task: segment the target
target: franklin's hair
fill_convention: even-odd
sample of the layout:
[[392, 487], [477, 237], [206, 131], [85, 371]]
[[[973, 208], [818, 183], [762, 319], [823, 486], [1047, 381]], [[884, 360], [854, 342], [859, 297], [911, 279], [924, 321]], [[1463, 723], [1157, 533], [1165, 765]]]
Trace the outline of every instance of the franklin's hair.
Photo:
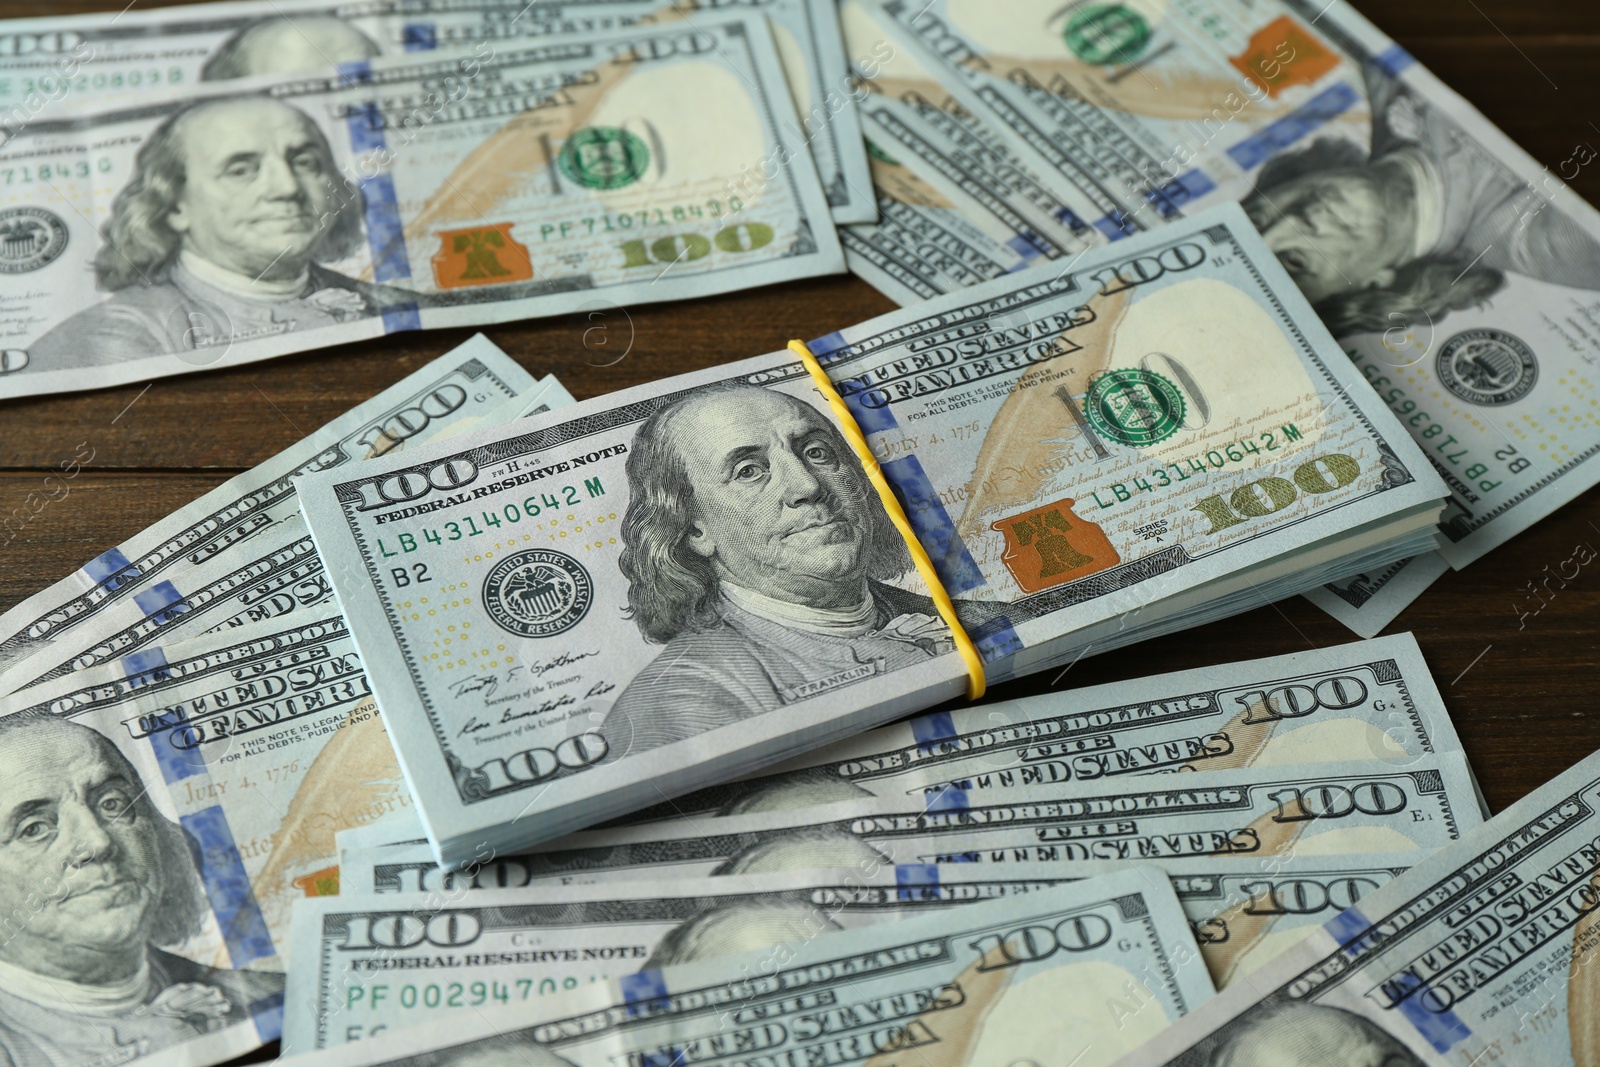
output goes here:
[[854, 451], [832, 423], [803, 401], [755, 386], [736, 384], [713, 387], [687, 396], [656, 411], [637, 431], [625, 466], [631, 498], [622, 525], [623, 550], [618, 564], [629, 582], [627, 617], [634, 621], [647, 641], [664, 644], [682, 632], [703, 630], [718, 622], [719, 582], [711, 561], [689, 548], [686, 536], [695, 523], [694, 494], [688, 471], [671, 438], [673, 421], [686, 406], [718, 395], [760, 392], [782, 397], [817, 420], [845, 465], [855, 512], [866, 517], [865, 568], [867, 577], [886, 581], [910, 569], [910, 554], [864, 474]]
[[538, 1043], [527, 1030], [507, 1035], [498, 1035], [469, 1043], [421, 1053], [394, 1061], [400, 1067], [573, 1067], [572, 1062], [550, 1051]]
[[[1506, 281], [1502, 271], [1455, 257], [1430, 255], [1397, 266], [1392, 284], [1386, 287], [1355, 288], [1331, 295], [1317, 303], [1314, 308], [1336, 338], [1436, 322], [1451, 312], [1478, 306], [1503, 287]], [[1267, 193], [1299, 178], [1366, 169], [1380, 161], [1350, 141], [1322, 137], [1305, 148], [1277, 156], [1262, 168], [1254, 191], [1242, 204], [1255, 227], [1264, 230], [1281, 219], [1283, 214]]]
[[365, 34], [333, 16], [303, 15], [279, 15], [257, 20], [239, 29], [223, 43], [201, 68], [200, 81], [229, 80], [274, 71], [278, 68], [270, 64], [264, 67], [252, 63], [251, 48], [272, 30], [290, 29], [310, 41], [320, 27], [330, 28], [365, 42], [365, 51], [368, 58], [378, 55], [382, 49]]
[[[194, 104], [176, 113], [159, 126], [137, 153], [133, 177], [114, 199], [111, 219], [102, 228], [103, 243], [94, 261], [98, 287], [113, 292], [138, 284], [150, 285], [164, 282], [181, 248], [182, 236], [168, 225], [168, 218], [183, 192], [187, 180], [183, 161], [182, 132], [187, 119], [209, 108], [233, 102], [242, 98], [227, 98]], [[319, 126], [301, 113], [301, 117], [329, 165], [328, 177], [339, 209], [312, 247], [313, 261], [334, 261], [352, 253], [361, 245], [362, 198], [357, 188], [334, 169], [331, 149]]]
[[1210, 1067], [1318, 1067], [1325, 1063], [1380, 1063], [1394, 1067], [1421, 1067], [1421, 1061], [1404, 1044], [1368, 1018], [1340, 1008], [1302, 1002], [1271, 1002], [1258, 1006], [1229, 1023], [1218, 1036], [1206, 1063]]
[[[92, 738], [136, 790], [132, 808], [156, 841], [162, 893], [151, 906], [155, 917], [149, 940], [162, 947], [174, 947], [201, 930], [209, 906], [199, 874], [201, 855], [197, 844], [182, 827], [166, 819], [149, 799], [148, 784], [111, 741], [97, 731], [44, 712], [23, 712], [0, 717], [0, 743], [14, 735], [43, 728], [79, 731]], [[13, 933], [11, 923], [16, 911], [9, 915], [0, 915], [0, 940], [8, 940]], [[6, 901], [3, 905], [10, 907], [17, 902]]]
[[711, 909], [684, 922], [667, 933], [656, 945], [641, 970], [653, 970], [799, 940], [808, 940], [818, 935], [841, 931], [841, 927], [819, 909], [805, 902], [777, 901], [773, 902], [731, 904]]

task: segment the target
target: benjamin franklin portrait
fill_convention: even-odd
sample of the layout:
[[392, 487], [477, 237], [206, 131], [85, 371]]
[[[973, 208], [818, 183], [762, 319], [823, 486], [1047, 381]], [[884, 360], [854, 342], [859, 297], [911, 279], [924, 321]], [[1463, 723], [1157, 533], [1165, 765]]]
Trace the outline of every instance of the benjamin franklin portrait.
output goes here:
[[0, 926], [0, 1056], [13, 1067], [46, 1067], [113, 1062], [158, 1051], [273, 1010], [281, 1004], [284, 976], [212, 968], [168, 951], [201, 929], [208, 907], [189, 837], [155, 809], [137, 772], [109, 741], [93, 730], [46, 715], [23, 713], [0, 718], [0, 840]]
[[953, 646], [931, 600], [888, 583], [911, 568], [908, 552], [843, 436], [818, 410], [792, 396], [752, 386], [732, 385], [692, 393], [661, 408], [638, 430], [626, 464], [631, 499], [622, 526], [621, 570], [629, 582], [628, 614], [646, 640], [664, 648], [624, 689], [602, 727], [615, 753], [654, 748], [934, 658]]
[[1533, 194], [1528, 184], [1451, 119], [1385, 73], [1368, 64], [1367, 82], [1373, 117], [1370, 151], [1338, 138], [1323, 138], [1267, 162], [1243, 207], [1335, 337], [1429, 324], [1457, 311], [1483, 304], [1504, 286], [1507, 272], [1573, 288], [1600, 290], [1600, 244], [1574, 220]]
[[357, 281], [324, 267], [362, 247], [362, 199], [356, 187], [338, 172], [329, 143], [316, 123], [292, 105], [256, 95], [201, 101], [174, 114], [154, 131], [138, 152], [132, 177], [116, 198], [94, 262], [95, 284], [109, 297], [61, 322], [29, 346], [30, 362], [37, 371], [95, 366], [167, 353], [209, 349], [379, 315], [387, 306], [415, 306], [415, 295]]

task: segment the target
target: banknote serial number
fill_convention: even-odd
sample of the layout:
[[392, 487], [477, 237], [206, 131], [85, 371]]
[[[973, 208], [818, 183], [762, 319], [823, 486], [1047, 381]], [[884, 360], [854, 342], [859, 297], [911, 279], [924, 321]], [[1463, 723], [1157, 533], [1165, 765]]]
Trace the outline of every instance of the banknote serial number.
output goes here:
[[[575, 235], [588, 236], [683, 223], [709, 218], [714, 221], [739, 212], [746, 206], [739, 197], [732, 197], [726, 203], [716, 198], [708, 199], [701, 204], [678, 204], [669, 208], [657, 207], [622, 213], [608, 213], [569, 220], [541, 224], [539, 231], [541, 240], [561, 239]], [[759, 222], [745, 225], [763, 226]]]
[[[1441, 460], [1461, 469], [1461, 476], [1469, 483], [1476, 483], [1479, 492], [1488, 493], [1502, 485], [1486, 462], [1469, 460], [1470, 448], [1446, 432], [1444, 425], [1382, 372], [1385, 368], [1371, 357], [1358, 352], [1350, 352], [1352, 357], [1381, 399], [1407, 426], [1414, 440], [1437, 453]], [[1506, 463], [1508, 474], [1514, 475], [1528, 468], [1532, 463], [1508, 442], [1505, 447], [1496, 449], [1493, 454], [1495, 459]], [[1459, 484], [1459, 480], [1452, 478], [1452, 483]], [[1462, 467], [1463, 460], [1468, 460], [1467, 465]], [[1448, 478], [1453, 472], [1445, 472]]]
[[69, 92], [80, 93], [92, 90], [131, 89], [179, 84], [184, 81], [183, 68], [174, 66], [163, 71], [157, 68], [113, 71], [70, 77], [40, 77], [0, 78], [0, 95], [8, 97], [18, 94], [41, 94], [57, 99]]
[[[1194, 476], [1242, 463], [1249, 457], [1282, 450], [1277, 434], [1266, 430], [1253, 439], [1241, 439], [1217, 449], [1210, 449], [1203, 455], [1152, 468], [1148, 475], [1133, 477], [1131, 491], [1126, 483], [1118, 482], [1104, 490], [1111, 500], [1102, 499], [1100, 489], [1091, 493], [1100, 509], [1108, 509], [1132, 499], [1134, 491], [1149, 493], [1189, 480]], [[1280, 430], [1284, 443], [1293, 443], [1304, 439], [1296, 424], [1284, 424]]]
[[7, 186], [68, 180], [76, 178], [90, 178], [96, 173], [104, 174], [114, 169], [110, 158], [100, 157], [92, 165], [86, 160], [33, 166], [7, 167], [0, 168], [0, 183]]
[[[365, 1009], [381, 1011], [387, 1002], [397, 1003], [401, 1009], [477, 1007], [528, 1001], [540, 997], [577, 989], [581, 983], [577, 976], [567, 975], [558, 980], [554, 977], [516, 979], [508, 982], [486, 981], [391, 985], [380, 983], [369, 986], [351, 985], [346, 994], [346, 1011]], [[376, 1036], [386, 1030], [385, 1026], [376, 1026], [364, 1032], [366, 1037]], [[590, 977], [591, 982], [598, 981], [598, 975]]]
[[[468, 515], [433, 526], [425, 526], [416, 532], [400, 532], [391, 534], [397, 544], [392, 552], [381, 535], [376, 540], [382, 558], [390, 558], [418, 551], [425, 544], [440, 545], [482, 536], [491, 530], [514, 526], [538, 518], [545, 513], [566, 510], [606, 494], [602, 480], [599, 476], [582, 481], [581, 485], [569, 484], [531, 494], [520, 503], [507, 503], [497, 510], [481, 510], [478, 518]], [[552, 524], [559, 524], [559, 520], [552, 520]]]

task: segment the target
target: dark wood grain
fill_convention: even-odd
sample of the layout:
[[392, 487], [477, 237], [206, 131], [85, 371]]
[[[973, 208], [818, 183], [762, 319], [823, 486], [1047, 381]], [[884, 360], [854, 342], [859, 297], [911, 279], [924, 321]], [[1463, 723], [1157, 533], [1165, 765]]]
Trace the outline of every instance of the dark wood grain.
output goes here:
[[[58, 463], [86, 444], [95, 456], [64, 499], [44, 507], [0, 553], [0, 610], [4, 610], [228, 477], [259, 462], [458, 343], [471, 331], [443, 331], [382, 339], [239, 368], [77, 395], [0, 403], [0, 516], [24, 505]], [[1600, 565], [1592, 564], [1567, 584], [1551, 580], [1541, 602], [1530, 591], [1581, 545], [1600, 545], [1600, 497], [1591, 492], [1461, 573], [1446, 575], [1392, 628], [1414, 630], [1456, 722], [1491, 808], [1497, 811], [1600, 746], [1600, 716], [1594, 713], [1600, 645]], [[1600, 145], [1600, 6], [1589, 0], [1367, 0], [1365, 13], [1554, 172], [1579, 144]], [[638, 306], [612, 313], [601, 336], [586, 318], [551, 319], [488, 328], [489, 337], [535, 373], [554, 372], [580, 398], [778, 348], [792, 337], [811, 337], [890, 309], [891, 303], [856, 279], [840, 277], [673, 305]], [[1104, 655], [992, 691], [999, 698], [1343, 643], [1354, 635], [1298, 597], [1215, 624]], [[117, 6], [91, 0], [0, 0], [0, 17], [45, 16]], [[1600, 202], [1600, 166], [1590, 164], [1572, 183], [1590, 202]]]

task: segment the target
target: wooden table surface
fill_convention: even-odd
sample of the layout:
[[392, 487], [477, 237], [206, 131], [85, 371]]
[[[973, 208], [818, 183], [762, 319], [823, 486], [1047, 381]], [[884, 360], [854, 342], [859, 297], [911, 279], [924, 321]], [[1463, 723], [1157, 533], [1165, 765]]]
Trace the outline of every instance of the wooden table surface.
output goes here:
[[[470, 329], [405, 334], [240, 367], [79, 394], [0, 403], [0, 517], [13, 513], [62, 461], [91, 448], [94, 455], [64, 498], [45, 506], [0, 551], [0, 612], [227, 479], [258, 463], [467, 338]], [[1542, 611], [1529, 590], [1582, 545], [1600, 543], [1600, 495], [1592, 491], [1462, 572], [1446, 575], [1389, 628], [1416, 633], [1492, 808], [1498, 811], [1600, 746], [1600, 715], [1594, 715], [1600, 571], [1586, 569], [1563, 587], [1553, 580]], [[1554, 173], [1579, 145], [1600, 145], [1600, 5], [1587, 0], [1356, 0], [1364, 12]], [[536, 374], [554, 372], [578, 399], [780, 348], [792, 337], [813, 337], [892, 309], [892, 302], [849, 275], [682, 303], [639, 307], [613, 313], [602, 331], [578, 316], [487, 327], [488, 337]], [[1060, 674], [1045, 674], [992, 690], [996, 699], [1348, 642], [1354, 635], [1307, 602], [1296, 597], [1225, 621], [1081, 661]], [[88, 0], [0, 0], [0, 17], [42, 16], [125, 6]], [[1600, 204], [1600, 167], [1587, 167], [1573, 184], [1590, 202]]]

